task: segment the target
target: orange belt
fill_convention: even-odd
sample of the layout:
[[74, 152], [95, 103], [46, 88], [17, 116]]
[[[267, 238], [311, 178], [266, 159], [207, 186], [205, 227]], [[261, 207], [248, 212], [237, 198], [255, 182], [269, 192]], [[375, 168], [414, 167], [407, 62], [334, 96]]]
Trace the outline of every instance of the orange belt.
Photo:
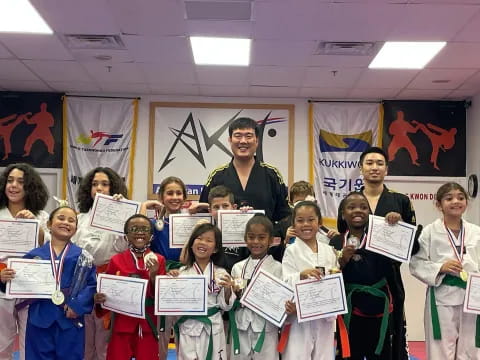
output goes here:
[[96, 272], [97, 274], [101, 273], [105, 273], [107, 269], [108, 265], [108, 262], [107, 264], [101, 265], [96, 267]]
[[289, 333], [291, 328], [291, 324], [287, 324], [282, 327], [280, 338], [277, 346], [277, 350], [279, 353], [283, 353], [285, 349], [288, 342]]

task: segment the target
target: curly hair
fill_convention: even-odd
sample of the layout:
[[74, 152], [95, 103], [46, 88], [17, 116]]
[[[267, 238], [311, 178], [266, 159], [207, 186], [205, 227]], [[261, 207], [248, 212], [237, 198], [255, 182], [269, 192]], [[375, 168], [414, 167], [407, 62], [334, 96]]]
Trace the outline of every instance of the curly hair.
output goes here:
[[12, 170], [17, 169], [23, 172], [23, 188], [25, 193], [24, 200], [24, 205], [26, 209], [31, 211], [34, 215], [38, 215], [40, 211], [44, 209], [47, 203], [49, 197], [49, 193], [47, 188], [39, 174], [31, 165], [24, 163], [19, 163], [15, 164], [11, 164], [4, 169], [0, 176], [0, 187], [1, 191], [0, 196], [0, 208], [8, 207], [9, 201], [5, 193], [5, 190], [8, 178]]
[[85, 213], [89, 211], [93, 204], [93, 200], [91, 194], [92, 182], [94, 178], [96, 173], [105, 173], [109, 179], [110, 185], [110, 195], [118, 194], [122, 194], [127, 199], [127, 188], [124, 181], [115, 171], [108, 167], [97, 167], [87, 173], [82, 179], [79, 187], [77, 191], [77, 200], [80, 213]]

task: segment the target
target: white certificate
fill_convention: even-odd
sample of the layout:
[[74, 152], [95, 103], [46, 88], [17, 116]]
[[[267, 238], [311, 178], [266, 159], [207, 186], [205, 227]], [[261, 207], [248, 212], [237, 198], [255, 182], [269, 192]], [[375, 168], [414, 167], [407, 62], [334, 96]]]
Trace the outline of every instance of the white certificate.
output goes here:
[[148, 283], [149, 280], [140, 278], [103, 274], [99, 274], [97, 280], [97, 292], [102, 293], [106, 295], [106, 300], [102, 305], [103, 308], [122, 314], [138, 318], [145, 318], [145, 302]]
[[347, 313], [348, 311], [344, 285], [342, 273], [325, 276], [322, 280], [310, 279], [296, 283], [294, 288], [298, 322], [304, 322], [322, 318], [334, 316]]
[[245, 212], [238, 210], [220, 210], [218, 213], [218, 226], [222, 233], [222, 243], [223, 247], [245, 247], [246, 245], [244, 238], [246, 224], [252, 216], [253, 217], [256, 213], [264, 214], [265, 210], [252, 210]]
[[188, 241], [193, 229], [197, 224], [199, 220], [204, 219], [210, 223], [214, 222], [211, 214], [170, 214], [169, 217], [169, 242], [170, 248], [183, 248], [184, 244]]
[[271, 274], [260, 269], [251, 280], [242, 297], [240, 303], [278, 327], [281, 327], [287, 316], [285, 306], [287, 300], [293, 301], [293, 290], [285, 283]]
[[471, 313], [480, 314], [480, 273], [470, 273], [468, 278], [464, 303], [464, 312]]
[[38, 220], [32, 219], [17, 219], [13, 220], [0, 220], [0, 256], [22, 256], [31, 250], [37, 247], [38, 245], [39, 224]]
[[125, 199], [119, 200], [114, 200], [113, 197], [97, 193], [95, 197], [89, 222], [90, 226], [98, 229], [118, 235], [119, 234], [124, 235], [124, 224], [127, 219], [138, 212], [140, 208], [140, 203], [138, 202]]
[[369, 223], [368, 234], [365, 248], [371, 251], [401, 262], [409, 262], [416, 232], [416, 226], [400, 221], [396, 225], [391, 225], [386, 222], [384, 217], [369, 215]]
[[161, 275], [156, 277], [155, 296], [155, 315], [207, 315], [208, 308], [207, 305], [208, 294], [207, 285], [207, 278], [203, 275], [181, 275], [177, 277], [165, 276]]
[[6, 283], [6, 292], [5, 296], [8, 298], [50, 298], [56, 289], [56, 284], [54, 279], [50, 260], [45, 260], [14, 258], [9, 258], [7, 262], [8, 267], [15, 270], [15, 278]]

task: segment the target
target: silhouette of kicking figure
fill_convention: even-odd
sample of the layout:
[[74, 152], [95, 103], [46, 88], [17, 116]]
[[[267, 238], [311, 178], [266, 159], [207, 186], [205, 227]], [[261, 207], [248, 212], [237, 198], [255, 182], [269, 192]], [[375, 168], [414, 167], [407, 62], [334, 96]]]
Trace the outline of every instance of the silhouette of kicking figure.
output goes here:
[[457, 132], [457, 128], [451, 128], [449, 131], [429, 123], [428, 122], [426, 126], [415, 121], [412, 121], [412, 123], [416, 124], [420, 130], [424, 132], [430, 140], [432, 145], [432, 151], [430, 161], [433, 165], [435, 169], [440, 170], [438, 166], [437, 161], [440, 149], [445, 152], [450, 149], [455, 145], [455, 136]]
[[104, 137], [109, 138], [110, 136], [111, 135], [105, 132], [99, 132], [101, 131], [96, 132], [93, 132], [93, 130], [90, 130], [91, 135], [91, 139], [97, 138], [97, 139], [93, 146], [96, 146]]
[[4, 146], [4, 156], [1, 160], [7, 160], [11, 151], [11, 143], [10, 141], [11, 135], [16, 126], [29, 116], [32, 114], [30, 112], [28, 113], [17, 116], [17, 114], [13, 114], [0, 119], [0, 138], [3, 138]]
[[52, 134], [50, 128], [54, 126], [54, 119], [51, 113], [47, 112], [47, 105], [44, 101], [40, 106], [40, 112], [36, 113], [30, 118], [26, 118], [26, 122], [29, 124], [35, 124], [36, 126], [32, 133], [27, 137], [24, 148], [24, 152], [23, 157], [29, 156], [32, 147], [34, 143], [38, 140], [42, 141], [47, 147], [48, 152], [53, 155], [54, 153], [54, 139]]
[[[405, 148], [408, 152], [410, 156], [413, 165], [419, 166], [421, 165], [417, 162], [418, 158], [418, 154], [415, 146], [412, 142], [408, 136], [409, 133], [416, 133], [418, 130], [418, 126], [412, 126], [409, 122], [404, 119], [404, 111], [397, 111], [397, 116], [395, 120], [390, 124], [389, 129], [389, 134], [393, 136], [388, 148], [388, 156], [391, 162], [393, 161], [397, 152], [402, 148]], [[412, 125], [414, 122], [412, 120]]]

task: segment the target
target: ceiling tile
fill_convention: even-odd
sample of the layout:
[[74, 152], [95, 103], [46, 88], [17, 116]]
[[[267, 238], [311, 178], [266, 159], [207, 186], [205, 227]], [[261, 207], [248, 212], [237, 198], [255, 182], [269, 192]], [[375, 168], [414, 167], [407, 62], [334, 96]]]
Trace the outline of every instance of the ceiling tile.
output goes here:
[[350, 90], [348, 94], [348, 98], [361, 99], [379, 99], [377, 100], [386, 99], [390, 99], [394, 98], [400, 92], [399, 88], [359, 88], [355, 88]]
[[[71, 51], [74, 59], [80, 62], [92, 62], [103, 63], [106, 65], [114, 63], [118, 63], [133, 62], [133, 58], [130, 53], [126, 50], [95, 49], [76, 49]], [[111, 60], [105, 60], [97, 59], [96, 56], [102, 57], [106, 56], [111, 57]]]
[[358, 81], [356, 82], [355, 87], [364, 88], [402, 88], [406, 86], [419, 72], [419, 70], [401, 70], [379, 69], [366, 69], [361, 75]]
[[196, 66], [196, 72], [199, 85], [227, 85], [232, 86], [243, 85], [243, 86], [247, 85], [249, 72], [250, 71], [248, 67], [222, 66]]
[[250, 86], [249, 91], [250, 96], [267, 97], [290, 97], [288, 98], [298, 97], [299, 89], [298, 87], [274, 86], [273, 87], [263, 86]]
[[[408, 89], [455, 89], [465, 82], [469, 77], [476, 73], [476, 70], [470, 69], [423, 69], [408, 85]], [[436, 80], [450, 80], [447, 82], [434, 83], [435, 79]]]
[[355, 56], [347, 55], [311, 55], [309, 58], [309, 66], [321, 66], [338, 68], [347, 67], [361, 67], [365, 68], [370, 64], [374, 57], [375, 56], [361, 56], [353, 55]]
[[122, 36], [128, 49], [133, 58], [138, 62], [153, 63], [167, 63], [171, 64], [184, 63], [193, 63], [193, 57], [188, 37], [182, 36], [159, 37], [147, 36]]
[[473, 15], [479, 9], [475, 6], [470, 5], [434, 4], [409, 4], [406, 8], [406, 12], [401, 16], [396, 19], [394, 29], [390, 32], [388, 40], [393, 41], [445, 41], [452, 40], [457, 33], [462, 29], [464, 25]]
[[167, 84], [150, 84], [151, 94], [174, 95], [179, 95], [188, 96], [192, 95], [195, 96], [199, 95], [199, 87], [196, 85], [189, 85]]
[[265, 85], [270, 86], [282, 86], [297, 87], [301, 84], [303, 77], [304, 73], [304, 69], [300, 67], [292, 67], [270, 66], [253, 66], [251, 75], [250, 80], [250, 85], [257, 85], [261, 86]]
[[319, 67], [310, 67], [306, 69], [303, 84], [303, 86], [310, 87], [321, 87], [352, 88], [364, 69], [358, 68], [344, 68], [336, 70], [335, 68]]
[[72, 56], [59, 39], [55, 35], [33, 34], [0, 34], [0, 40], [14, 55], [20, 59], [52, 60], [73, 60]]
[[226, 37], [247, 38], [253, 38], [253, 23], [250, 21], [201, 21], [189, 20], [186, 22], [188, 35], [207, 36]]
[[28, 81], [8, 80], [0, 80], [0, 83], [3, 88], [9, 91], [24, 91], [31, 92], [35, 91], [44, 92], [52, 92], [53, 89], [46, 85], [43, 81], [37, 80]]
[[472, 91], [473, 90], [480, 90], [480, 71], [478, 71], [473, 75], [460, 86], [459, 89], [468, 90]]
[[477, 92], [470, 90], [464, 90], [460, 89], [462, 90], [454, 90], [449, 93], [446, 97], [447, 99], [456, 100], [465, 100], [473, 97], [478, 94], [477, 93]]
[[240, 97], [244, 97], [248, 96], [249, 92], [249, 88], [246, 86], [205, 86], [201, 85], [200, 88], [200, 95], [205, 96], [227, 96]]
[[27, 60], [23, 62], [39, 77], [46, 81], [89, 81], [91, 79], [81, 65], [72, 61], [47, 61]]
[[48, 84], [50, 87], [56, 91], [63, 92], [97, 92], [101, 90], [97, 84], [93, 82], [69, 81], [49, 81]]
[[7, 49], [7, 48], [0, 43], [0, 59], [5, 59], [14, 58], [14, 55], [10, 52]]
[[141, 83], [145, 82], [145, 78], [142, 72], [136, 64], [132, 63], [119, 63], [108, 65], [106, 65], [100, 62], [87, 62], [82, 64], [83, 65], [92, 78], [104, 82], [124, 82]]
[[128, 35], [175, 36], [186, 34], [186, 29], [184, 7], [182, 1], [170, 0], [141, 0], [137, 1], [125, 0], [115, 0], [111, 10], [115, 17], [117, 23], [120, 27], [123, 34]]
[[426, 90], [422, 89], [405, 89], [399, 93], [396, 97], [396, 99], [413, 100], [419, 99], [426, 100], [434, 100], [443, 99], [452, 91], [445, 89], [430, 89]]
[[147, 83], [142, 83], [119, 82], [100, 82], [100, 86], [103, 91], [122, 94], [122, 93], [135, 94], [150, 94], [150, 89]]
[[138, 65], [140, 69], [142, 69], [145, 75], [147, 82], [152, 83], [191, 84], [196, 83], [195, 72], [195, 68], [193, 64], [170, 64], [148, 63], [139, 63]]
[[335, 88], [331, 87], [327, 88], [327, 87], [323, 88], [313, 87], [302, 87], [300, 90], [299, 95], [303, 97], [321, 99], [341, 99], [346, 98], [348, 93], [349, 89], [345, 88]]
[[116, 34], [120, 33], [120, 29], [112, 15], [112, 11], [115, 7], [106, 0], [84, 0], [80, 1], [74, 0], [30, 0], [42, 15], [47, 23], [52, 27], [55, 32], [69, 34]]
[[441, 50], [437, 56], [433, 58], [427, 66], [427, 68], [480, 68], [480, 43], [462, 43], [452, 42], [454, 43], [449, 43]]
[[480, 32], [480, 8], [476, 13], [459, 33], [457, 33], [453, 40], [459, 42], [478, 42], [479, 39], [478, 35]]
[[15, 60], [0, 60], [0, 79], [5, 80], [33, 80], [38, 81], [39, 79], [36, 75], [25, 66], [21, 61]]
[[251, 57], [251, 65], [269, 65], [292, 66], [297, 66], [308, 65], [309, 59], [315, 48], [317, 43], [313, 41], [304, 42], [296, 41], [264, 40], [254, 40], [252, 44]]

